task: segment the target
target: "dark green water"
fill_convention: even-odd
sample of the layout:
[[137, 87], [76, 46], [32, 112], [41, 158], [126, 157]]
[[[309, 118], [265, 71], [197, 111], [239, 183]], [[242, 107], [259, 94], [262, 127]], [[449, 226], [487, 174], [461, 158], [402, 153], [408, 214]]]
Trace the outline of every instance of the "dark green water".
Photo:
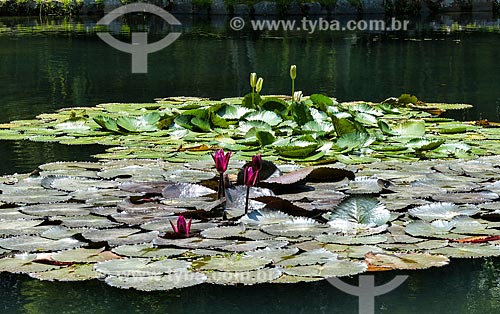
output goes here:
[[[183, 95], [210, 97], [215, 99], [245, 94], [248, 90], [248, 73], [255, 71], [264, 78], [263, 93], [289, 93], [288, 69], [290, 64], [298, 64], [296, 87], [306, 94], [321, 92], [342, 100], [379, 100], [409, 92], [426, 101], [472, 103], [476, 108], [451, 115], [459, 119], [487, 119], [499, 122], [500, 92], [498, 88], [500, 79], [500, 32], [436, 32], [435, 23], [447, 22], [454, 17], [439, 17], [435, 19], [413, 21], [411, 31], [395, 34], [352, 32], [333, 32], [308, 35], [303, 33], [237, 32], [228, 30], [226, 19], [199, 20], [183, 18], [183, 34], [174, 44], [159, 52], [149, 55], [149, 74], [130, 74], [130, 55], [117, 51], [103, 43], [90, 29], [95, 21], [91, 19], [82, 21], [40, 20], [36, 18], [0, 19], [0, 122], [31, 118], [37, 114], [71, 106], [91, 106], [105, 102], [147, 102], [156, 97]], [[341, 292], [326, 282], [294, 285], [263, 285], [255, 287], [227, 287], [204, 285], [173, 292], [147, 293], [114, 289], [98, 281], [79, 283], [50, 283], [31, 280], [27, 277], [2, 274], [0, 278], [0, 313], [324, 313], [357, 313], [357, 299]], [[500, 259], [454, 260], [446, 268], [409, 272], [410, 279], [396, 290], [376, 299], [376, 313], [500, 313]], [[0, 174], [31, 171], [42, 163], [59, 160], [86, 160], [104, 148], [94, 146], [76, 147], [26, 142], [0, 142]], [[165, 27], [160, 23], [135, 23], [130, 27], [165, 33]], [[377, 274], [378, 283], [389, 281], [396, 273]], [[456, 20], [463, 25], [475, 19], [467, 17]], [[126, 34], [129, 25], [116, 28]]]

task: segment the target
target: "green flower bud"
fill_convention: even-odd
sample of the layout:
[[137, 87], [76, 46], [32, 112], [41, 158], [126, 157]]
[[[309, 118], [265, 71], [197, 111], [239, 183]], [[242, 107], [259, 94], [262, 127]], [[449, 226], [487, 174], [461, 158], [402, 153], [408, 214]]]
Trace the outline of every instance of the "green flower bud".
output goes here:
[[257, 75], [255, 72], [250, 74], [250, 86], [253, 88], [255, 88], [257, 81]]
[[259, 77], [258, 81], [257, 79], [256, 88], [256, 92], [259, 93], [262, 89], [263, 82], [263, 78], [261, 77]]
[[291, 65], [290, 70], [290, 76], [293, 81], [296, 77], [296, 69], [297, 71], [296, 65]]

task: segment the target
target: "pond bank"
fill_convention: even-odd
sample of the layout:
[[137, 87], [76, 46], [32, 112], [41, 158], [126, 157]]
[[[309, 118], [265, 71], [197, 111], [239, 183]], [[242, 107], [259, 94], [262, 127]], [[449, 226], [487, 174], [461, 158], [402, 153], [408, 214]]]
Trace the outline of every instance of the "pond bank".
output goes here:
[[[347, 14], [380, 14], [415, 15], [424, 13], [443, 13], [498, 12], [500, 5], [500, 0], [428, 0], [424, 1], [408, 0], [321, 0], [317, 1], [297, 0], [288, 2], [276, 1], [236, 0], [148, 0], [147, 2], [160, 6], [175, 14], [216, 15], [234, 14], [239, 15], [308, 15]], [[102, 14], [122, 5], [134, 2], [127, 0], [0, 0], [0, 15], [77, 15]]]

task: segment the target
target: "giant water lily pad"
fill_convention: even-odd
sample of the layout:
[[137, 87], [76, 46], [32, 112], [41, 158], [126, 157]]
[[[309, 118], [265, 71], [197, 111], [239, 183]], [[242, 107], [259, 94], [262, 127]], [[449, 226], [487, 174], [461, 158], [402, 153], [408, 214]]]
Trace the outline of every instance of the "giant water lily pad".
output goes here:
[[63, 226], [53, 226], [48, 229], [40, 234], [42, 237], [55, 240], [61, 240], [59, 239], [69, 238], [82, 233], [89, 230], [88, 228], [67, 228]]
[[294, 218], [278, 224], [271, 224], [262, 226], [261, 230], [269, 234], [277, 236], [292, 237], [311, 237], [319, 235], [328, 232], [328, 226], [320, 224], [315, 221], [311, 219], [303, 218]]
[[0, 194], [0, 202], [11, 204], [46, 204], [63, 202], [68, 201], [72, 197], [63, 192], [55, 191], [49, 191], [42, 189], [34, 189], [28, 190], [22, 194]]
[[176, 240], [162, 238], [158, 238], [153, 241], [154, 244], [158, 246], [172, 246], [180, 248], [198, 249], [201, 248], [219, 248], [223, 246], [229, 245], [233, 242], [229, 240], [213, 239], [206, 239], [191, 237], [192, 238], [180, 239], [174, 239]]
[[129, 290], [130, 288], [142, 291], [163, 291], [188, 287], [200, 284], [206, 282], [207, 278], [205, 274], [195, 272], [184, 271], [158, 276], [136, 276], [132, 277], [118, 276], [110, 276], [105, 279], [105, 282], [111, 286]]
[[331, 261], [325, 264], [320, 265], [297, 266], [284, 269], [283, 272], [289, 275], [297, 276], [310, 277], [320, 277], [324, 278], [350, 276], [365, 272], [367, 268], [366, 264], [360, 262], [356, 262], [347, 260], [337, 260], [335, 261]]
[[265, 248], [266, 249], [261, 249], [250, 252], [249, 251], [246, 255], [253, 257], [259, 258], [263, 258], [268, 260], [272, 260], [275, 263], [277, 263], [285, 258], [295, 255], [299, 251], [298, 248], [281, 249], [277, 249]]
[[5, 220], [0, 222], [0, 235], [4, 236], [25, 235], [30, 235], [39, 234], [45, 231], [51, 227], [49, 226], [38, 226], [44, 221], [38, 220]]
[[51, 257], [55, 261], [71, 263], [90, 263], [103, 262], [109, 260], [115, 259], [119, 259], [120, 257], [113, 253], [102, 248], [97, 249], [83, 248], [75, 248], [77, 249], [67, 250], [52, 254]]
[[118, 183], [112, 181], [102, 180], [96, 180], [79, 177], [61, 176], [48, 176], [43, 178], [42, 183], [43, 187], [62, 191], [67, 192], [72, 192], [81, 190], [96, 189], [110, 189], [118, 187]]
[[405, 227], [405, 232], [415, 237], [433, 237], [444, 238], [451, 237], [450, 232], [454, 226], [452, 222], [444, 221], [434, 221], [433, 223], [429, 223], [424, 221], [414, 221], [410, 223]]
[[30, 276], [35, 279], [51, 281], [81, 281], [97, 279], [101, 279], [105, 277], [105, 275], [94, 270], [92, 265], [86, 264], [81, 265], [72, 265], [68, 267], [58, 269], [39, 272], [30, 273]]
[[30, 252], [37, 252], [52, 251], [69, 249], [82, 246], [84, 243], [72, 238], [66, 238], [58, 240], [53, 240], [36, 236], [21, 236], [17, 237], [13, 237], [4, 239], [0, 239], [0, 247], [8, 249], [15, 251]]
[[12, 273], [26, 273], [41, 272], [50, 270], [59, 269], [61, 266], [54, 265], [35, 262], [33, 261], [37, 258], [37, 254], [18, 254], [12, 257], [5, 257], [0, 259], [0, 271], [4, 271]]
[[113, 252], [122, 256], [132, 257], [149, 258], [153, 258], [172, 257], [181, 255], [189, 251], [187, 249], [165, 248], [157, 248], [150, 244], [138, 244], [134, 245], [123, 245], [116, 247], [112, 249]]
[[223, 272], [219, 271], [209, 272], [207, 274], [207, 282], [210, 283], [225, 285], [234, 285], [236, 284], [251, 285], [269, 282], [275, 280], [281, 276], [282, 272], [280, 269], [274, 268], [266, 268], [257, 270], [247, 271], [231, 272], [227, 271]]
[[372, 226], [380, 226], [386, 223], [390, 218], [390, 213], [376, 198], [364, 196], [353, 196], [343, 201], [330, 213], [323, 216], [331, 221], [336, 219], [343, 220], [361, 225]]
[[200, 267], [200, 270], [212, 270], [230, 272], [238, 272], [256, 270], [262, 268], [271, 262], [270, 260], [263, 258], [246, 257], [242, 257], [237, 255], [232, 255], [228, 257], [212, 257], [210, 260]]
[[184, 261], [169, 259], [163, 259], [158, 261], [154, 261], [144, 258], [129, 258], [127, 259], [117, 259], [99, 263], [94, 266], [96, 271], [107, 275], [118, 276], [136, 277], [153, 276], [178, 272], [184, 272], [190, 267], [191, 263]]
[[427, 221], [430, 221], [438, 219], [450, 220], [455, 217], [461, 215], [470, 216], [478, 213], [480, 209], [468, 207], [461, 207], [456, 205], [452, 203], [434, 203], [432, 204], [424, 205], [410, 209], [408, 212], [411, 215]]
[[82, 234], [83, 237], [88, 240], [94, 242], [107, 242], [111, 247], [120, 245], [141, 243], [150, 242], [158, 236], [158, 232], [154, 231], [150, 232], [142, 233], [140, 229], [128, 228], [113, 228], [115, 229], [95, 230], [91, 230]]
[[220, 251], [221, 250], [232, 252], [245, 252], [252, 251], [257, 249], [266, 247], [268, 246], [268, 242], [264, 241], [235, 241], [234, 243], [224, 246], [220, 247]]
[[368, 253], [366, 256], [366, 260], [369, 264], [370, 267], [384, 268], [389, 269], [424, 269], [432, 267], [440, 267], [448, 264], [449, 260], [446, 256], [440, 255], [434, 255], [426, 253], [396, 253], [392, 254], [378, 253]]
[[442, 254], [448, 256], [452, 258], [475, 258], [496, 256], [500, 256], [500, 246], [483, 244], [484, 245], [476, 244], [466, 244], [468, 243], [461, 244], [457, 243], [447, 247], [439, 248], [431, 251], [431, 253], [436, 254]]
[[479, 192], [475, 193], [452, 193], [440, 194], [432, 196], [434, 200], [442, 202], [450, 202], [462, 204], [475, 204], [482, 203], [495, 200], [499, 198], [498, 194], [491, 192]]
[[200, 185], [193, 184], [187, 183], [176, 183], [174, 184], [168, 185], [163, 189], [162, 193], [163, 197], [168, 199], [173, 198], [193, 198], [207, 195], [212, 194], [217, 192], [213, 190]]
[[316, 240], [324, 243], [347, 244], [377, 244], [386, 242], [389, 239], [384, 235], [359, 236], [341, 235], [330, 234], [326, 235], [320, 235], [315, 238]]
[[39, 205], [25, 206], [18, 209], [24, 213], [29, 215], [45, 217], [46, 216], [82, 216], [90, 214], [89, 208], [85, 204], [69, 203], [60, 203], [56, 204], [47, 204]]
[[246, 224], [253, 225], [261, 225], [272, 224], [283, 223], [289, 221], [292, 217], [280, 211], [271, 210], [263, 209], [255, 210], [250, 212], [246, 215], [241, 218], [240, 221]]
[[338, 255], [331, 252], [325, 249], [317, 249], [310, 251], [292, 256], [281, 261], [277, 265], [284, 267], [296, 266], [301, 265], [307, 265], [322, 264], [337, 260]]
[[95, 228], [109, 228], [121, 225], [112, 221], [111, 221], [105, 217], [98, 216], [94, 215], [88, 215], [84, 216], [73, 216], [69, 217], [63, 216], [54, 216], [50, 217], [50, 221], [61, 221], [62, 225], [71, 228], [80, 228], [84, 227]]

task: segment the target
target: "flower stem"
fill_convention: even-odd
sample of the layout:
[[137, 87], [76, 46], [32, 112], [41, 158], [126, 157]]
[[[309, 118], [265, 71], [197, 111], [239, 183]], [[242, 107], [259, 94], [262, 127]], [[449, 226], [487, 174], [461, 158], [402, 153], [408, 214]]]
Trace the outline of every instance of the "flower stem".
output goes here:
[[225, 197], [225, 182], [223, 173], [221, 173], [220, 176], [219, 180], [221, 183], [220, 182], [221, 188], [221, 197]]
[[295, 92], [294, 85], [294, 79], [292, 79], [292, 100], [293, 102], [294, 92]]
[[220, 173], [218, 185], [217, 195], [217, 199], [221, 199], [221, 198], [223, 195], [223, 175], [224, 174]]
[[245, 211], [245, 214], [247, 214], [249, 205], [249, 196], [250, 188], [251, 187], [247, 186], [246, 195]]
[[252, 88], [252, 110], [255, 106], [254, 103], [254, 95], [255, 91], [254, 93], [254, 88]]

